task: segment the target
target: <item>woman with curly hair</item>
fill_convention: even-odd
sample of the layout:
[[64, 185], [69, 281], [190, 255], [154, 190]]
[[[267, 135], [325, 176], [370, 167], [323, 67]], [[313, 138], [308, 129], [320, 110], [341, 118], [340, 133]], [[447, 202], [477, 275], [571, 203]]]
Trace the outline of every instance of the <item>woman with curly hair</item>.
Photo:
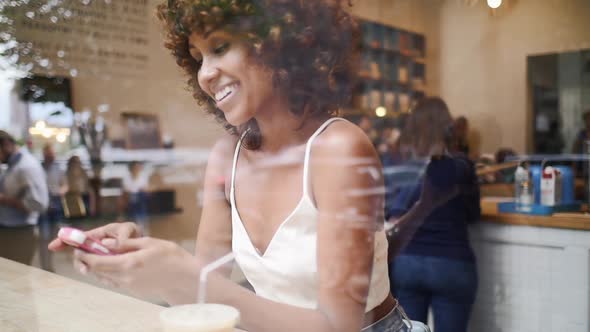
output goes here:
[[[348, 100], [356, 71], [357, 25], [338, 0], [295, 1], [287, 0], [170, 0], [158, 7], [158, 15], [164, 25], [167, 36], [166, 45], [188, 77], [188, 84], [199, 104], [223, 123], [228, 133], [212, 149], [205, 176], [203, 208], [194, 256], [172, 242], [142, 236], [133, 223], [112, 224], [87, 232], [100, 240], [118, 255], [106, 257], [76, 251], [75, 261], [82, 273], [93, 273], [105, 282], [144, 294], [156, 295], [173, 304], [196, 302], [200, 269], [206, 264], [231, 252], [256, 293], [230, 282], [228, 270], [209, 275], [207, 288], [208, 301], [231, 305], [241, 311], [241, 327], [251, 331], [408, 331], [402, 311], [390, 293], [387, 266], [387, 242], [383, 224], [383, 205], [381, 165], [371, 142], [359, 128], [347, 121], [333, 116]], [[58, 239], [49, 246], [53, 251], [64, 247]]]

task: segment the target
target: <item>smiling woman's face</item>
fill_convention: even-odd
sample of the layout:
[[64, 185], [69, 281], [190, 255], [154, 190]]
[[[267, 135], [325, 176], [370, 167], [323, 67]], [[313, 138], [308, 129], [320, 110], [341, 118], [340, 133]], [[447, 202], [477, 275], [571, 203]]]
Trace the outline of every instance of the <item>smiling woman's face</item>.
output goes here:
[[189, 36], [189, 48], [191, 55], [200, 65], [200, 69], [198, 73], [198, 81], [200, 88], [214, 100], [217, 107], [223, 112], [228, 123], [234, 126], [242, 125], [252, 118], [274, 98], [278, 98], [272, 82], [272, 75], [270, 71], [263, 68], [252, 59], [249, 53], [249, 49], [245, 43], [234, 36], [222, 31], [215, 31], [206, 36], [194, 33]]

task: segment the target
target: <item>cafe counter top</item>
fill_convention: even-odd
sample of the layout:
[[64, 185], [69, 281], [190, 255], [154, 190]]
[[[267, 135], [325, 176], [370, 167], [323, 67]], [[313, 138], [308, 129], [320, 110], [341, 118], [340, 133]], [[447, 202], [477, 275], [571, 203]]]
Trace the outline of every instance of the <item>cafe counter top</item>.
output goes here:
[[159, 314], [163, 307], [127, 296], [70, 279], [36, 268], [0, 258], [0, 331], [5, 332], [37, 331], [42, 332], [108, 332], [112, 331], [123, 332], [142, 332], [161, 331], [159, 320]]
[[507, 200], [488, 197], [484, 197], [481, 201], [482, 215], [481, 221], [505, 224], [533, 226], [586, 231], [590, 230], [590, 214], [581, 212], [577, 213], [556, 213], [550, 216], [545, 216], [505, 213], [499, 213], [496, 203]]

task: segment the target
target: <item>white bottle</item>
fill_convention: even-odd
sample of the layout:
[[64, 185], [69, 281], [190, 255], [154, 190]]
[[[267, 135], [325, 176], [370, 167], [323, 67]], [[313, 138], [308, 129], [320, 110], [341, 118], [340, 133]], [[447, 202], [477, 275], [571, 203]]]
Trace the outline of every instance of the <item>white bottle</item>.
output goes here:
[[525, 181], [527, 176], [527, 172], [525, 168], [523, 166], [519, 165], [516, 169], [514, 177], [514, 194], [515, 202], [517, 206], [520, 205], [520, 201], [521, 189], [523, 181]]
[[540, 193], [541, 193], [540, 202], [543, 205], [550, 206], [554, 206], [560, 203], [561, 199], [561, 174], [559, 170], [550, 166], [546, 166], [543, 170], [541, 174]]
[[533, 202], [534, 190], [530, 175], [528, 169], [522, 166], [518, 166], [515, 173], [515, 197], [516, 209], [519, 211], [524, 211], [526, 212], [531, 210], [531, 206]]

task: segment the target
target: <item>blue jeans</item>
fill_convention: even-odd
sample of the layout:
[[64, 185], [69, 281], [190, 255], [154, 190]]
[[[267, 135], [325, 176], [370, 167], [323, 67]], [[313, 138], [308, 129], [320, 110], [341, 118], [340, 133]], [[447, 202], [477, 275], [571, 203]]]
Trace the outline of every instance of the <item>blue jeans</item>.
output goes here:
[[128, 216], [131, 220], [138, 221], [144, 221], [147, 217], [147, 207], [148, 197], [147, 193], [141, 191], [134, 193], [128, 193], [128, 203], [127, 212]]
[[40, 215], [39, 223], [43, 225], [54, 225], [63, 220], [64, 217], [62, 204], [61, 200], [61, 196], [57, 195], [50, 195], [49, 199], [49, 203], [48, 207], [46, 211]]
[[392, 289], [396, 297], [405, 310], [410, 319], [427, 323], [428, 308], [432, 307], [434, 322], [437, 332], [467, 332], [467, 327], [476, 293], [478, 281], [476, 266], [474, 262], [439, 257], [412, 255], [399, 255], [390, 268], [392, 280]]

